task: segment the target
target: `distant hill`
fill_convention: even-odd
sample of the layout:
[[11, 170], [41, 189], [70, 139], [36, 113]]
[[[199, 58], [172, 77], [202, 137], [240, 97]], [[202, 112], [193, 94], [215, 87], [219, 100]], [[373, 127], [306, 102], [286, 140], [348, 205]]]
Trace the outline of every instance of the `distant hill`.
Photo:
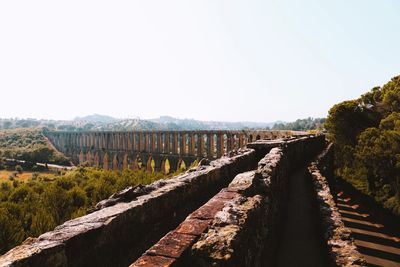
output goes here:
[[82, 117], [77, 117], [73, 120], [76, 121], [96, 123], [111, 123], [119, 120], [110, 116], [105, 115], [93, 114], [94, 115], [90, 115]]
[[299, 119], [293, 122], [286, 123], [284, 122], [275, 123], [275, 125], [270, 129], [275, 130], [291, 130], [298, 131], [319, 130], [323, 130], [324, 128], [324, 124], [326, 120], [325, 118], [307, 118], [305, 119]]
[[162, 116], [155, 119], [151, 119], [150, 121], [158, 123], [162, 125], [168, 125], [167, 129], [168, 128], [175, 128], [175, 127], [183, 129], [198, 130], [218, 130], [216, 129], [225, 130], [230, 130], [253, 129], [264, 129], [271, 128], [275, 124], [279, 122], [266, 123], [250, 122], [232, 122], [210, 121], [202, 121], [191, 119], [179, 119], [168, 116]]
[[267, 129], [298, 130], [307, 126], [315, 126], [315, 123], [310, 123], [311, 119], [299, 120], [293, 123], [288, 123], [280, 121], [272, 122], [234, 122], [212, 121], [203, 121], [191, 119], [181, 119], [168, 116], [163, 116], [153, 119], [143, 120], [138, 118], [132, 119], [118, 119], [106, 115], [95, 114], [82, 117], [77, 117], [72, 120], [48, 120], [26, 119], [0, 119], [0, 129], [31, 128], [46, 128], [54, 130], [71, 131], [117, 131], [140, 130], [232, 130], [255, 129]]

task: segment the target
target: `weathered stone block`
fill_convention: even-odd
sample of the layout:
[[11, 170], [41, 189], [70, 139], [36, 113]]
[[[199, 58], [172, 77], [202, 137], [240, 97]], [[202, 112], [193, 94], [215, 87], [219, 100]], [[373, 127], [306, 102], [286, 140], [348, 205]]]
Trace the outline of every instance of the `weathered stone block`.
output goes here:
[[[256, 260], [259, 256], [260, 248], [262, 249], [263, 235], [259, 233], [263, 228], [262, 221], [266, 218], [263, 212], [263, 197], [258, 195], [250, 198], [239, 197], [226, 202], [225, 207], [220, 211], [216, 215], [211, 226], [192, 247], [192, 252], [195, 262], [202, 266], [256, 266]], [[250, 250], [253, 256], [249, 255]]]
[[209, 219], [205, 220], [190, 218], [189, 218], [180, 224], [176, 230], [177, 233], [189, 234], [192, 235], [199, 236], [207, 229], [210, 224], [212, 220]]
[[172, 231], [165, 236], [157, 243], [146, 252], [147, 255], [153, 255], [164, 256], [172, 258], [179, 258], [190, 246], [194, 241], [196, 237], [193, 235], [186, 234], [175, 232], [177, 231]]
[[229, 185], [227, 189], [227, 190], [236, 192], [240, 193], [244, 195], [254, 195], [258, 188], [259, 190], [260, 178], [262, 179], [262, 177], [260, 173], [255, 171], [250, 171], [248, 172], [242, 173], [237, 175]]
[[219, 211], [224, 207], [224, 199], [216, 198], [212, 198], [211, 200], [191, 214], [189, 217], [191, 218], [204, 219], [210, 219], [214, 218], [215, 214]]
[[129, 266], [130, 267], [142, 267], [140, 266], [147, 267], [151, 266], [164, 267], [170, 267], [175, 266], [176, 260], [177, 259], [167, 257], [150, 255], [144, 255], [134, 263]]

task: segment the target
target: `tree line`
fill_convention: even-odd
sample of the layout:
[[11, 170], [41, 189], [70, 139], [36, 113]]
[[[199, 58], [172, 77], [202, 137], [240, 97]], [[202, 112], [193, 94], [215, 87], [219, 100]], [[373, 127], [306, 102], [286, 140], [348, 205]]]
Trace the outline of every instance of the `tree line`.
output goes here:
[[318, 130], [322, 130], [324, 129], [323, 125], [324, 125], [326, 119], [324, 118], [314, 118], [308, 117], [310, 118], [303, 119], [299, 119], [293, 122], [285, 123], [277, 123], [270, 129], [275, 130], [286, 130], [303, 131]]
[[45, 138], [40, 129], [15, 129], [11, 130], [0, 130], [0, 158], [7, 158], [21, 160], [33, 163], [52, 163], [62, 165], [70, 165], [69, 159], [59, 152], [55, 150]]
[[365, 193], [370, 195], [394, 213], [400, 216], [400, 76], [396, 76], [383, 86], [374, 88], [357, 99], [342, 102], [333, 106], [330, 110], [325, 126], [329, 133], [329, 137], [335, 144], [335, 158], [337, 169], [337, 174], [350, 182]]
[[108, 198], [111, 194], [130, 186], [149, 184], [157, 180], [167, 178], [163, 173], [150, 173], [142, 170], [136, 171], [130, 170], [118, 171], [106, 170], [84, 167], [78, 167], [77, 169], [66, 172], [58, 176], [50, 177], [42, 177], [36, 173], [32, 177], [29, 181], [24, 183], [17, 180], [8, 181], [0, 183], [0, 254], [4, 253], [13, 247], [19, 244], [28, 237], [36, 237], [45, 232], [52, 230], [56, 226], [70, 219], [78, 217], [86, 214], [88, 209], [92, 207], [101, 200]]

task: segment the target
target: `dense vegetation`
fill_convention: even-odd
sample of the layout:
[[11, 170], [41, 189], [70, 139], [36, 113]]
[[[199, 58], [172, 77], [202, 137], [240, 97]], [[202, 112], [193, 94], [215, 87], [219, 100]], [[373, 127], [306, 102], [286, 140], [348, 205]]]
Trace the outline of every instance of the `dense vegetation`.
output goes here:
[[330, 137], [335, 143], [336, 154], [337, 174], [348, 180], [361, 190], [370, 195], [396, 214], [400, 216], [400, 76], [396, 76], [382, 87], [375, 87], [369, 92], [357, 99], [340, 103], [332, 107], [325, 125]]
[[55, 150], [42, 134], [39, 129], [15, 129], [11, 130], [0, 130], [0, 158], [6, 158], [22, 160], [34, 163], [38, 162], [41, 163], [53, 163], [63, 165], [69, 165], [69, 160], [62, 154]]
[[118, 119], [107, 116], [97, 114], [66, 121], [56, 120], [19, 119], [0, 119], [0, 129], [33, 128], [39, 128], [37, 129], [47, 128], [52, 130], [73, 131], [116, 131], [139, 130], [230, 130], [253, 129], [261, 129], [271, 127], [273, 123], [239, 122], [202, 121], [191, 119], [179, 119], [167, 116], [163, 116], [159, 118], [146, 120], [138, 118], [128, 119]]
[[116, 131], [139, 130], [240, 130], [261, 129], [284, 130], [295, 130], [299, 131], [318, 130], [322, 130], [326, 118], [313, 118], [299, 119], [293, 122], [258, 123], [254, 122], [230, 122], [202, 121], [191, 119], [179, 119], [167, 116], [163, 116], [156, 119], [145, 120], [137, 118], [133, 119], [117, 119], [107, 116], [96, 114], [68, 121], [50, 120], [24, 119], [0, 119], [0, 129], [11, 129], [32, 128], [41, 129], [46, 128], [51, 130], [70, 131]]
[[285, 123], [276, 123], [272, 128], [272, 130], [289, 130], [300, 131], [319, 130], [323, 130], [323, 126], [325, 122], [326, 118], [314, 118], [308, 117], [310, 118], [303, 119], [299, 119], [293, 122]]
[[150, 173], [143, 171], [131, 171], [133, 170], [115, 171], [80, 167], [76, 169], [54, 177], [43, 177], [35, 175], [28, 182], [24, 183], [14, 180], [1, 183], [0, 190], [0, 255], [21, 242], [26, 238], [30, 236], [35, 237], [72, 218], [84, 215], [88, 209], [101, 200], [107, 198], [113, 193], [132, 185], [144, 184], [148, 184], [156, 180], [166, 178], [162, 173]]

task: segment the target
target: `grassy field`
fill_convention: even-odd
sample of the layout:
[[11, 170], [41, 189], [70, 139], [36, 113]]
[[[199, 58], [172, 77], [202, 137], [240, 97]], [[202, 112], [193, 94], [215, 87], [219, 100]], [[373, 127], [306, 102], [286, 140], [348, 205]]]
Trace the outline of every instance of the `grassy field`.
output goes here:
[[[32, 176], [34, 172], [24, 171], [22, 174], [18, 173], [14, 179], [18, 181], [25, 182], [32, 178]], [[9, 177], [13, 175], [14, 171], [4, 170], [0, 170], [0, 183], [10, 181], [9, 178]], [[45, 177], [54, 176], [54, 173], [48, 172], [36, 172], [40, 175], [38, 176]]]
[[39, 129], [14, 129], [10, 130], [0, 130], [0, 157], [5, 158], [21, 160], [29, 162], [48, 163], [62, 165], [69, 165], [69, 159], [55, 149], [52, 144], [48, 141]]

